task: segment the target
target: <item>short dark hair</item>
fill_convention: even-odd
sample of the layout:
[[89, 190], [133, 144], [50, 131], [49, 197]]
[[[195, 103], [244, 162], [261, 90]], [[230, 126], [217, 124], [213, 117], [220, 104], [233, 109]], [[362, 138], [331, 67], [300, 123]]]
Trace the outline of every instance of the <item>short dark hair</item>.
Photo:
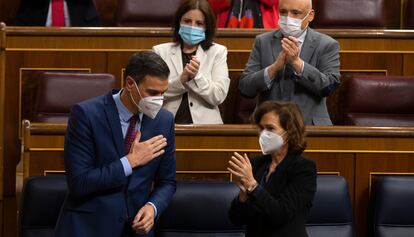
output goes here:
[[306, 129], [302, 113], [300, 109], [296, 104], [291, 102], [269, 101], [265, 101], [257, 108], [252, 117], [252, 122], [258, 126], [259, 126], [262, 118], [266, 113], [273, 112], [279, 116], [279, 121], [281, 126], [286, 132], [289, 138], [287, 142], [289, 146], [288, 151], [292, 153], [302, 153], [306, 149], [307, 143], [305, 139], [306, 135]]
[[130, 58], [126, 67], [124, 75], [125, 81], [128, 76], [133, 78], [138, 85], [147, 75], [159, 77], [164, 80], [167, 80], [170, 72], [168, 66], [162, 58], [157, 54], [151, 51], [142, 51], [133, 54]]
[[216, 17], [207, 0], [185, 0], [180, 6], [177, 10], [175, 14], [173, 29], [173, 38], [174, 42], [182, 45], [183, 41], [178, 33], [180, 28], [180, 24], [182, 16], [189, 11], [197, 9], [202, 12], [205, 18], [205, 39], [200, 44], [203, 50], [207, 50], [213, 45], [213, 41], [215, 36], [216, 28]]

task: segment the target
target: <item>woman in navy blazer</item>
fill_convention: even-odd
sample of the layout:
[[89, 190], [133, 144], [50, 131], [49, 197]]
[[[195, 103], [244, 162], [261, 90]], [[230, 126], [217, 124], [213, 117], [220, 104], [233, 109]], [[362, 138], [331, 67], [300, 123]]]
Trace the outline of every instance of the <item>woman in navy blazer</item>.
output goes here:
[[238, 225], [246, 224], [246, 237], [292, 237], [307, 237], [307, 232], [305, 227], [307, 216], [311, 207], [316, 188], [316, 170], [315, 163], [301, 155], [306, 146], [305, 137], [305, 127], [302, 115], [298, 106], [290, 102], [283, 102], [267, 101], [258, 107], [253, 116], [254, 122], [260, 129], [260, 135], [259, 142], [264, 155], [253, 159], [251, 164], [246, 154], [243, 156], [237, 153], [232, 156], [229, 162], [229, 171], [235, 176], [235, 182], [240, 189], [239, 195], [233, 200], [229, 214], [231, 221]]

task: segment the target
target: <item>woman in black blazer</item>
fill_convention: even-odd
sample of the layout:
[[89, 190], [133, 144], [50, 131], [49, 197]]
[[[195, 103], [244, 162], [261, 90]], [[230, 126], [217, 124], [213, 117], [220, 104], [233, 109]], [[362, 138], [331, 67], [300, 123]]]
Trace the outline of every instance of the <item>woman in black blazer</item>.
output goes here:
[[305, 127], [302, 115], [297, 105], [290, 102], [282, 102], [268, 101], [260, 105], [253, 115], [254, 122], [260, 129], [260, 135], [259, 142], [264, 155], [253, 159], [251, 164], [246, 154], [243, 156], [235, 152], [229, 162], [229, 171], [234, 175], [234, 181], [240, 189], [240, 193], [233, 201], [229, 213], [231, 221], [237, 225], [246, 225], [246, 237], [280, 237], [285, 236], [304, 237], [308, 236], [305, 227], [307, 216], [311, 207], [316, 188], [316, 167], [313, 161], [301, 156], [306, 147], [305, 134]]

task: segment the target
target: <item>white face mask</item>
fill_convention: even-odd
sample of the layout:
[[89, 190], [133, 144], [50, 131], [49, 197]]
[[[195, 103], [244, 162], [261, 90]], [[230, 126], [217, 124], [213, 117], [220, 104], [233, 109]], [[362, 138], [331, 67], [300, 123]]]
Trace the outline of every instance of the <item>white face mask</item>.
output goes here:
[[259, 141], [262, 152], [265, 155], [274, 153], [280, 149], [284, 143], [283, 138], [279, 135], [273, 132], [267, 130], [263, 130], [260, 134]]
[[163, 96], [154, 96], [142, 97], [135, 81], [134, 80], [134, 84], [136, 88], [141, 99], [138, 104], [137, 104], [132, 95], [130, 91], [130, 96], [133, 102], [137, 107], [139, 111], [143, 113], [152, 119], [154, 119], [160, 110], [162, 106], [163, 102]]
[[301, 27], [303, 20], [309, 15], [311, 11], [309, 11], [303, 19], [299, 19], [293, 18], [286, 16], [279, 16], [279, 20], [278, 23], [281, 31], [283, 35], [287, 37], [289, 36], [298, 37], [303, 33], [304, 29], [302, 31]]

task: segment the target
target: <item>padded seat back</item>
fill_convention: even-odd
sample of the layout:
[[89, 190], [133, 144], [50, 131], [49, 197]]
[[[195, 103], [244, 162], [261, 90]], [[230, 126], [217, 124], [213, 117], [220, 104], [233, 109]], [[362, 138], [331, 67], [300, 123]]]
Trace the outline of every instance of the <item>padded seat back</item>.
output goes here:
[[119, 0], [116, 15], [116, 25], [126, 27], [130, 26], [151, 27], [172, 27], [175, 13], [183, 0]]
[[39, 81], [34, 112], [34, 122], [65, 123], [67, 122], [68, 116], [73, 105], [84, 100], [97, 96], [102, 95], [106, 93], [115, 87], [115, 79], [113, 75], [109, 74], [104, 74], [90, 73], [92, 74], [82, 73], [52, 72], [42, 72], [39, 76]]
[[405, 11], [405, 17], [404, 28], [407, 29], [414, 29], [414, 13], [413, 15], [414, 9], [414, 0], [406, 0]]
[[[228, 182], [178, 182], [176, 192], [170, 205], [157, 222], [157, 237], [244, 237], [244, 228], [233, 226], [228, 217], [228, 211], [232, 201], [239, 191], [235, 184]], [[27, 178], [23, 188], [19, 225], [20, 237], [52, 237], [59, 213], [67, 192], [66, 180], [64, 176], [39, 176]], [[317, 180], [317, 190], [315, 196], [314, 203], [309, 216], [307, 226], [309, 237], [323, 237], [327, 236], [344, 237], [353, 237], [352, 213], [347, 186], [344, 177], [328, 175], [318, 175]]]
[[372, 229], [374, 237], [409, 237], [414, 236], [414, 176], [378, 176], [373, 179], [371, 194], [371, 206], [373, 213], [373, 218], [372, 220], [373, 224]]
[[344, 122], [348, 125], [371, 126], [414, 126], [414, 77], [398, 76], [355, 76], [350, 78], [345, 84], [344, 107]]
[[315, 11], [315, 18], [311, 25], [315, 28], [399, 28], [400, 24], [400, 12], [401, 0], [318, 0], [313, 2]]
[[254, 112], [256, 105], [257, 102], [255, 98], [253, 99], [248, 98], [243, 96], [244, 95], [239, 95], [236, 102], [235, 110], [236, 110], [234, 114], [235, 118], [235, 123], [238, 124], [247, 124], [251, 123], [251, 117]]
[[349, 197], [348, 188], [346, 181], [343, 177], [334, 175], [318, 175], [317, 180], [317, 187], [312, 208], [311, 208], [307, 223], [307, 230], [309, 237], [350, 237], [354, 236], [353, 220], [352, 215], [352, 209]]
[[228, 212], [233, 198], [237, 195], [239, 190], [235, 184], [228, 182], [178, 182], [177, 186], [177, 190], [169, 207], [163, 214], [160, 219], [157, 228], [157, 236], [162, 237], [240, 237], [244, 236], [244, 229], [233, 225], [228, 217]]
[[60, 211], [62, 205], [67, 193], [67, 186], [65, 176], [61, 176], [34, 176], [27, 179], [23, 187], [22, 197], [20, 206], [19, 223], [19, 237], [54, 237], [54, 230]]

